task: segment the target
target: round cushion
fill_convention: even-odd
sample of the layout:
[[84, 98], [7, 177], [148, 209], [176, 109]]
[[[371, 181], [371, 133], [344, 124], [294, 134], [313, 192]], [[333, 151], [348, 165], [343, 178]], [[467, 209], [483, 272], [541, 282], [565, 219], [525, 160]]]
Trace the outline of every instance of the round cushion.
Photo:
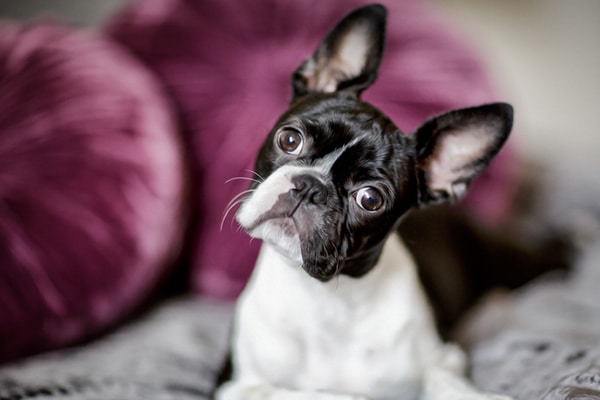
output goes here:
[[[191, 280], [193, 290], [218, 297], [235, 297], [243, 287], [254, 264], [259, 245], [240, 230], [233, 220], [231, 211], [225, 216], [231, 200], [248, 187], [248, 182], [240, 177], [250, 178], [257, 150], [281, 112], [285, 110], [291, 93], [289, 81], [292, 71], [311, 53], [337, 20], [364, 1], [354, 0], [255, 0], [147, 0], [135, 2], [115, 18], [108, 27], [109, 33], [147, 63], [164, 81], [179, 108], [184, 134], [193, 154], [196, 182], [194, 207], [199, 218], [194, 235]], [[423, 3], [415, 0], [382, 1], [389, 11], [387, 43], [378, 81], [364, 93], [364, 98], [383, 110], [407, 133], [430, 116], [453, 108], [476, 105], [497, 99], [477, 59], [436, 14]], [[490, 219], [503, 213], [510, 188], [510, 153], [504, 152], [473, 189], [470, 201]]]
[[181, 147], [171, 110], [157, 81], [121, 47], [100, 36], [76, 31], [53, 22], [38, 22], [27, 25], [0, 24], [0, 361], [70, 344], [101, 332], [126, 315], [143, 300], [170, 263], [180, 244], [182, 228], [184, 189]]

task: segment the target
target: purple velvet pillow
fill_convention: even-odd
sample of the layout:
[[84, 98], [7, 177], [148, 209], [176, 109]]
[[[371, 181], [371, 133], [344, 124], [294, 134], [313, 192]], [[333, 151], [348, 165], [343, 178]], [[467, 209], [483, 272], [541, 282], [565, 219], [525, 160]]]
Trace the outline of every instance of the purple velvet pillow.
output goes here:
[[[222, 297], [236, 296], [244, 285], [251, 271], [259, 245], [239, 230], [229, 215], [221, 228], [224, 212], [229, 201], [249, 186], [247, 182], [234, 177], [250, 177], [257, 149], [281, 112], [285, 110], [290, 93], [289, 83], [291, 72], [314, 50], [321, 39], [339, 18], [364, 1], [352, 0], [255, 0], [146, 0], [136, 2], [114, 19], [108, 28], [112, 36], [129, 48], [163, 79], [179, 108], [184, 133], [192, 148], [197, 178], [195, 209], [200, 217], [199, 229], [195, 232], [191, 284], [196, 291]], [[382, 109], [405, 131], [409, 132], [427, 117], [453, 108], [474, 105], [496, 99], [476, 58], [453, 34], [431, 10], [418, 0], [384, 0], [389, 12], [388, 41], [378, 82], [366, 92], [364, 98]], [[492, 220], [503, 213], [512, 183], [509, 153], [504, 152], [482, 178], [474, 184], [470, 202]]]
[[62, 27], [55, 23], [38, 22], [30, 25], [0, 24], [0, 361], [69, 344], [104, 330], [138, 305], [164, 271], [180, 245], [184, 194], [181, 148], [170, 107], [155, 79], [126, 52], [108, 39]]

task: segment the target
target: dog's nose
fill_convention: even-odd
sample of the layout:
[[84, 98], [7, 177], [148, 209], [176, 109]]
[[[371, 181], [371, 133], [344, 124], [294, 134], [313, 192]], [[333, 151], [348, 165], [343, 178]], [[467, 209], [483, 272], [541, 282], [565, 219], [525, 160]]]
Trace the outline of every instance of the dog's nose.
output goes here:
[[328, 196], [328, 191], [326, 186], [317, 177], [307, 174], [292, 177], [292, 183], [294, 184], [295, 188], [291, 190], [293, 196], [299, 199], [305, 199], [316, 205], [322, 205], [326, 204]]

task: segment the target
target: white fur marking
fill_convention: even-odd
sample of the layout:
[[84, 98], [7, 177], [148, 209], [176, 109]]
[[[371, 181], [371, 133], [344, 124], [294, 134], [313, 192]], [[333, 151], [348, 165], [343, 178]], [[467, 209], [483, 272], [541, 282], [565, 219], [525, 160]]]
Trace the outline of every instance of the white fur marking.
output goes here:
[[[292, 181], [292, 177], [303, 174], [311, 174], [320, 179], [324, 180], [337, 160], [347, 148], [356, 144], [360, 140], [357, 138], [322, 158], [317, 160], [313, 166], [291, 165], [285, 165], [279, 168], [272, 174], [254, 191], [245, 199], [237, 214], [236, 218], [242, 227], [248, 230], [253, 227], [262, 214], [272, 208], [276, 202], [280, 194], [285, 193], [295, 187]], [[253, 232], [249, 232], [255, 237], [260, 237]]]
[[235, 318], [233, 344], [234, 377], [217, 392], [216, 400], [421, 400], [499, 400], [505, 397], [480, 393], [470, 386], [464, 377], [465, 357], [458, 347], [442, 343], [436, 334], [431, 314], [418, 280], [412, 259], [398, 238], [394, 236], [388, 239], [378, 265], [364, 277], [358, 279], [342, 276], [331, 282], [322, 283], [310, 277], [298, 266], [267, 244], [263, 245], [252, 278], [239, 300]]
[[277, 200], [279, 195], [288, 191], [294, 188], [291, 178], [294, 172], [298, 167], [285, 166], [280, 168], [268, 177], [266, 181], [259, 185], [257, 189], [248, 196], [242, 204], [236, 216], [237, 220], [244, 229], [249, 229], [253, 226], [263, 213], [273, 207]]
[[[388, 240], [378, 265], [368, 274], [360, 279], [341, 276], [329, 283], [322, 283], [312, 278], [268, 245], [263, 246], [254, 274], [240, 300], [236, 316], [234, 338], [235, 379], [220, 391], [218, 399], [224, 400], [260, 398], [249, 396], [242, 388], [272, 388], [261, 392], [262, 399], [339, 399], [351, 397], [321, 397], [324, 393], [330, 396], [336, 393], [361, 395], [370, 399], [416, 400], [427, 370], [441, 369], [451, 376], [463, 374], [464, 358], [458, 348], [442, 344], [435, 333], [432, 318], [418, 281], [412, 259], [396, 236]], [[289, 391], [300, 387], [304, 397], [294, 397]]]

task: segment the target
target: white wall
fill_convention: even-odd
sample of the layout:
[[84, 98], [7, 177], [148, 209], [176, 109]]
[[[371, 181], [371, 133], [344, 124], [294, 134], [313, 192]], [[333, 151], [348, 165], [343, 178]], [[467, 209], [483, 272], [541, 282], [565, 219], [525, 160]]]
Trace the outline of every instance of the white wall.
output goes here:
[[600, 116], [600, 0], [433, 0], [436, 5], [458, 22], [462, 29], [481, 52], [505, 96], [516, 105], [517, 129], [518, 139], [525, 150], [551, 163], [566, 164], [560, 168], [600, 173], [600, 125], [597, 120]]
[[126, 3], [126, 0], [0, 0], [0, 17], [5, 18], [9, 18], [28, 19], [43, 13], [58, 15], [62, 16], [71, 22], [82, 25], [99, 25], [116, 7]]
[[[440, 10], [458, 23], [465, 35], [481, 52], [506, 99], [516, 106], [516, 138], [526, 152], [553, 163], [568, 164], [574, 170], [586, 169], [597, 170], [600, 177], [600, 129], [596, 120], [600, 115], [600, 0], [427, 0], [434, 3]], [[46, 10], [65, 16], [69, 20], [79, 24], [96, 25], [127, 0], [0, 0], [0, 17], [28, 18]]]

